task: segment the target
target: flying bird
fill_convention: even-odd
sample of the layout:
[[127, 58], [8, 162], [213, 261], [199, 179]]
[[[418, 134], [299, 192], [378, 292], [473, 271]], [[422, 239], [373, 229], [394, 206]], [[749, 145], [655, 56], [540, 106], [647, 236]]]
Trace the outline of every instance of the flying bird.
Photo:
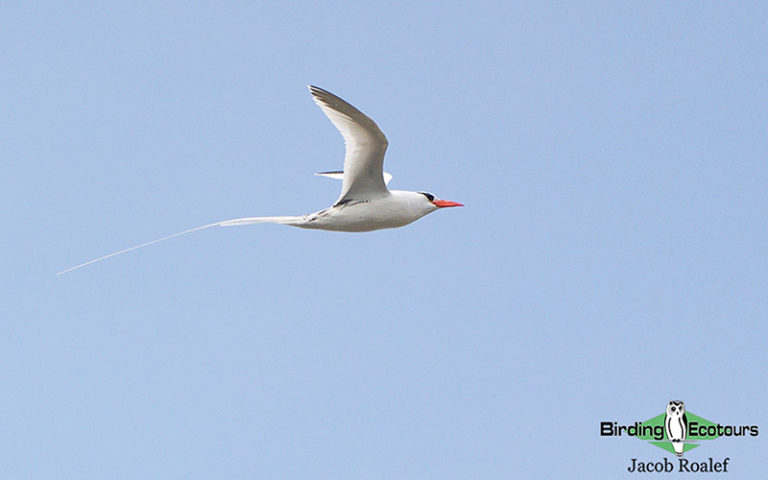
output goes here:
[[433, 193], [393, 190], [386, 188], [392, 176], [383, 170], [383, 162], [388, 143], [387, 138], [374, 121], [350, 104], [330, 92], [315, 86], [308, 86], [314, 101], [344, 137], [346, 151], [343, 171], [320, 172], [316, 175], [342, 180], [341, 194], [333, 205], [317, 212], [299, 216], [284, 216], [250, 217], [221, 221], [193, 228], [103, 256], [61, 271], [58, 276], [105, 259], [188, 233], [216, 226], [235, 226], [265, 223], [275, 223], [302, 228], [349, 232], [363, 232], [381, 229], [402, 227], [438, 209], [463, 206], [459, 203], [437, 198]]

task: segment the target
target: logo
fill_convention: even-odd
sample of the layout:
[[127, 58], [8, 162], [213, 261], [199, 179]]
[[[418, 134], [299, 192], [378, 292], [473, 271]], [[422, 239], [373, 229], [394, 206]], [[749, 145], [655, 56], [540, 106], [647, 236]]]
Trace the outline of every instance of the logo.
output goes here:
[[[710, 457], [708, 462], [692, 462], [682, 457], [685, 453], [706, 443], [721, 437], [756, 437], [759, 433], [758, 425], [724, 425], [711, 421], [687, 411], [684, 402], [680, 400], [673, 400], [668, 402], [664, 412], [645, 421], [636, 421], [630, 425], [624, 425], [614, 421], [600, 421], [600, 435], [604, 437], [631, 436], [644, 441], [675, 455], [678, 459], [679, 472], [727, 472], [729, 457], [719, 462]], [[664, 457], [661, 461], [644, 462], [633, 457], [628, 472], [670, 472], [674, 470], [674, 464]]]

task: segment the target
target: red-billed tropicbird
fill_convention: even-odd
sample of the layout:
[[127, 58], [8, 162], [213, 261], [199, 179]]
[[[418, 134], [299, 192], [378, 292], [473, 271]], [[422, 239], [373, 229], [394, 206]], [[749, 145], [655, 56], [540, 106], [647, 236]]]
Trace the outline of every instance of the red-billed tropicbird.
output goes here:
[[342, 189], [338, 200], [330, 207], [314, 213], [298, 216], [248, 217], [212, 223], [187, 230], [103, 256], [59, 272], [60, 275], [107, 258], [178, 236], [214, 226], [234, 226], [264, 223], [276, 223], [303, 228], [350, 232], [362, 232], [404, 226], [440, 208], [464, 206], [460, 203], [440, 199], [427, 192], [388, 190], [387, 185], [393, 176], [383, 171], [383, 161], [388, 144], [386, 137], [373, 120], [339, 97], [316, 86], [309, 86], [313, 99], [343, 136], [346, 148], [344, 171], [322, 172], [316, 175], [342, 179]]

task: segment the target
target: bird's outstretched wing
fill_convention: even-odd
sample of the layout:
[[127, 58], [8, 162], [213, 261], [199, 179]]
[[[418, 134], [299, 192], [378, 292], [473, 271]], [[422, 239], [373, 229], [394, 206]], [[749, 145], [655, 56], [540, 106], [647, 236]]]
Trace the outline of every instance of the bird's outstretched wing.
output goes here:
[[[320, 176], [334, 179], [343, 180], [344, 171], [328, 171], [326, 172], [319, 172], [315, 173], [316, 176]], [[383, 172], [383, 178], [386, 186], [393, 178], [391, 174], [387, 172]]]
[[300, 216], [275, 216], [273, 217], [250, 217], [228, 220], [209, 224], [197, 227], [173, 234], [118, 251], [103, 256], [83, 263], [66, 269], [57, 273], [58, 276], [86, 266], [115, 256], [135, 250], [179, 236], [205, 229], [218, 226], [236, 226], [263, 223], [274, 223], [292, 225], [299, 225], [306, 220]]
[[346, 148], [344, 164], [342, 190], [339, 198], [336, 203], [342, 203], [352, 200], [364, 200], [384, 195], [388, 192], [383, 174], [383, 160], [388, 144], [386, 137], [373, 120], [345, 101], [333, 94], [316, 86], [309, 86], [313, 99], [343, 136]]

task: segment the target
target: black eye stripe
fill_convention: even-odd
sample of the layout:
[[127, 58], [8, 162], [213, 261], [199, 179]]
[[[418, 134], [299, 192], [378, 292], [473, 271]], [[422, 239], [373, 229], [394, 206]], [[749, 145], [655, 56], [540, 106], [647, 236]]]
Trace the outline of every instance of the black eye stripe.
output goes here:
[[425, 196], [430, 202], [434, 201], [435, 196], [430, 193], [426, 192], [417, 192]]

